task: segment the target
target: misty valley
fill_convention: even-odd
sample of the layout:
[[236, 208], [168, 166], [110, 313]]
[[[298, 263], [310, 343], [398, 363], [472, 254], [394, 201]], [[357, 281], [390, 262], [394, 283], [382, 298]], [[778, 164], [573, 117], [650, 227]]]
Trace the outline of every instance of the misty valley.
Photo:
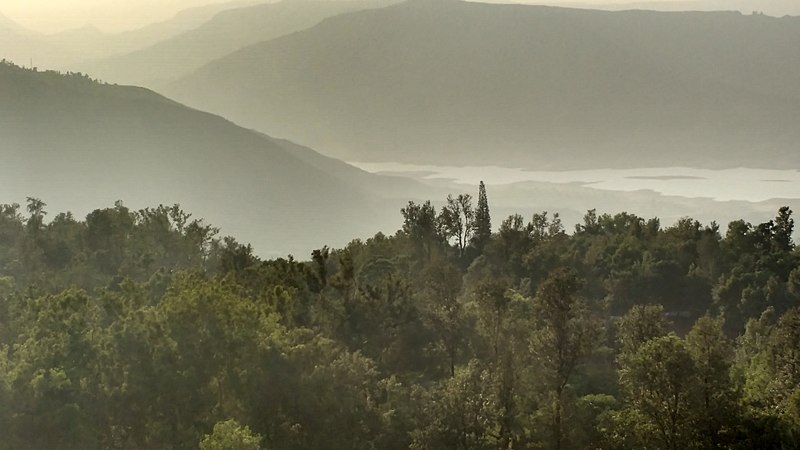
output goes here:
[[500, 0], [169, 0], [7, 0], [0, 4], [0, 450], [169, 449], [232, 450], [479, 450], [800, 449], [800, 250], [794, 216], [800, 205], [800, 4], [793, 0], [646, 0], [634, 3]]
[[603, 190], [628, 192], [646, 190], [665, 195], [693, 198], [709, 198], [720, 201], [741, 201], [760, 202], [777, 198], [792, 199], [800, 197], [800, 172], [792, 169], [754, 169], [742, 168], [714, 170], [681, 167], [624, 169], [602, 169], [547, 171], [507, 168], [495, 166], [459, 167], [403, 164], [399, 163], [370, 163], [350, 162], [350, 164], [372, 173], [393, 174], [427, 180], [451, 181], [461, 185], [476, 185], [481, 181], [500, 186], [530, 182], [572, 184]]

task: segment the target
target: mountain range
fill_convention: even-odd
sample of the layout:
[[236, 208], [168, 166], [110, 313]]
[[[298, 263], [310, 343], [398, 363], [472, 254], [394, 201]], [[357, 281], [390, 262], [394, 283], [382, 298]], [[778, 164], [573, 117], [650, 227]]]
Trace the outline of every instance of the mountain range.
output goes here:
[[[0, 15], [0, 58], [36, 65], [47, 60], [90, 75], [23, 69], [7, 62], [0, 65], [0, 186], [6, 201], [37, 195], [57, 209], [80, 212], [121, 199], [134, 208], [176, 202], [253, 245], [264, 255], [307, 254], [313, 247], [398, 228], [398, 210], [407, 200], [442, 199], [449, 193], [473, 189], [448, 180], [429, 180], [422, 172], [401, 177], [367, 173], [345, 162], [397, 162], [457, 166], [498, 166], [553, 170], [578, 168], [701, 167], [800, 168], [800, 128], [800, 18], [721, 12], [606, 11], [542, 6], [489, 4], [444, 0], [295, 0], [276, 3], [237, 2], [190, 10], [162, 23], [114, 36], [89, 26], [49, 36], [27, 30]], [[648, 191], [630, 193], [595, 191], [590, 180], [570, 186], [531, 182], [492, 187], [496, 216], [542, 208], [563, 211], [566, 221], [578, 222], [587, 208], [624, 209], [671, 218], [691, 213], [700, 217], [759, 217], [779, 204], [797, 204], [780, 199], [756, 204], [667, 197]], [[92, 81], [98, 77], [110, 82], [146, 85], [159, 91]], [[87, 55], [102, 56], [87, 63]]]
[[409, 196], [424, 195], [425, 189], [411, 180], [373, 175], [294, 144], [239, 127], [219, 117], [193, 110], [145, 89], [101, 84], [82, 76], [32, 71], [5, 63], [0, 65], [0, 150], [0, 189], [6, 201], [35, 195], [56, 208], [86, 214], [90, 208], [120, 200], [133, 207], [155, 206], [153, 202], [179, 203], [231, 234], [253, 243], [264, 255], [296, 254], [306, 256], [316, 245], [335, 243], [341, 246], [354, 236], [368, 236], [378, 230], [396, 230], [400, 208]]
[[222, 115], [238, 123], [306, 144], [324, 153], [348, 160], [471, 165], [492, 164], [542, 168], [665, 166], [730, 167], [800, 167], [800, 129], [796, 125], [800, 112], [800, 17], [778, 18], [729, 12], [702, 12], [600, 11], [539, 6], [482, 4], [452, 0], [412, 0], [383, 8], [338, 15], [308, 29], [241, 49], [169, 84], [160, 91], [187, 104]]
[[76, 65], [77, 69], [109, 82], [154, 87], [188, 74], [210, 62], [242, 48], [308, 28], [327, 18], [343, 13], [388, 5], [392, 0], [285, 0], [275, 3], [258, 4], [253, 6], [230, 8], [217, 14], [205, 23], [138, 50]]
[[200, 26], [222, 11], [246, 6], [257, 3], [253, 0], [239, 0], [190, 8], [182, 11], [169, 19], [132, 30], [114, 33], [106, 33], [91, 25], [50, 34], [28, 30], [0, 13], [0, 57], [21, 64], [27, 65], [32, 61], [39, 67], [78, 70], [79, 63], [127, 53], [156, 44], [173, 36]]
[[70, 53], [47, 41], [45, 36], [26, 29], [0, 13], [0, 60], [13, 61], [19, 64], [29, 65], [33, 61], [53, 66], [65, 63], [71, 60]]

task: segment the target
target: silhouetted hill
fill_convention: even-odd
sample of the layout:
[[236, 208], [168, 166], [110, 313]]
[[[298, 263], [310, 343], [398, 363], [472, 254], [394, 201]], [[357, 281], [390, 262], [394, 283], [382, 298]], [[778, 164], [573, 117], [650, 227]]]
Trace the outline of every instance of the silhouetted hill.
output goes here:
[[776, 18], [726, 13], [609, 12], [537, 6], [484, 4], [453, 1], [414, 0], [382, 9], [339, 15], [307, 30], [240, 50], [170, 85], [163, 91], [175, 98], [225, 116], [239, 123], [307, 144], [320, 151], [347, 159], [467, 164], [525, 165], [542, 168], [687, 165], [712, 166], [800, 167], [798, 118], [800, 111], [800, 18]]
[[79, 69], [110, 82], [154, 86], [188, 74], [210, 62], [249, 45], [268, 40], [313, 26], [327, 18], [341, 13], [388, 5], [390, 0], [345, 0], [341, 1], [321, 0], [286, 0], [277, 3], [265, 4], [227, 10], [218, 14], [214, 18], [198, 27], [134, 52], [80, 65]]
[[27, 70], [6, 64], [0, 65], [0, 182], [1, 202], [37, 196], [51, 204], [54, 209], [70, 209], [78, 213], [100, 204], [110, 204], [116, 199], [124, 199], [136, 208], [159, 202], [178, 202], [224, 229], [253, 243], [266, 254], [305, 254], [316, 246], [333, 242], [343, 244], [355, 235], [368, 235], [388, 226], [395, 230], [401, 202], [380, 194], [394, 191], [403, 198], [415, 189], [415, 182], [370, 174], [296, 146], [239, 127], [216, 116], [188, 108], [145, 89], [98, 84], [85, 77]]

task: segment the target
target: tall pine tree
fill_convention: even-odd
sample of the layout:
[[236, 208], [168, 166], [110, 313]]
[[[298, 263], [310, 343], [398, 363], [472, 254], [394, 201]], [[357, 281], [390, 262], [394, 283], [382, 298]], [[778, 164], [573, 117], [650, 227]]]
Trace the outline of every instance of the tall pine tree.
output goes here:
[[473, 245], [478, 249], [482, 251], [487, 242], [490, 240], [492, 231], [490, 214], [485, 184], [481, 180], [479, 187], [478, 201], [474, 217], [474, 231], [472, 241]]

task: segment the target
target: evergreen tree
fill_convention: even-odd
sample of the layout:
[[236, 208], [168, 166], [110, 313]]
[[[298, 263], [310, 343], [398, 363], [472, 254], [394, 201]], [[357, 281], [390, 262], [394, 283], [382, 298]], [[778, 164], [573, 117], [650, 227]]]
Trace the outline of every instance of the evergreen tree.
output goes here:
[[778, 214], [775, 219], [773, 229], [774, 241], [774, 245], [778, 251], [788, 252], [794, 249], [794, 244], [792, 237], [794, 230], [794, 221], [791, 216], [792, 215], [792, 211], [789, 207], [785, 206], [780, 208]]
[[474, 220], [473, 225], [474, 229], [472, 241], [474, 246], [480, 250], [482, 250], [491, 237], [492, 230], [491, 225], [491, 220], [485, 184], [481, 180], [479, 187], [478, 201], [474, 216]]

